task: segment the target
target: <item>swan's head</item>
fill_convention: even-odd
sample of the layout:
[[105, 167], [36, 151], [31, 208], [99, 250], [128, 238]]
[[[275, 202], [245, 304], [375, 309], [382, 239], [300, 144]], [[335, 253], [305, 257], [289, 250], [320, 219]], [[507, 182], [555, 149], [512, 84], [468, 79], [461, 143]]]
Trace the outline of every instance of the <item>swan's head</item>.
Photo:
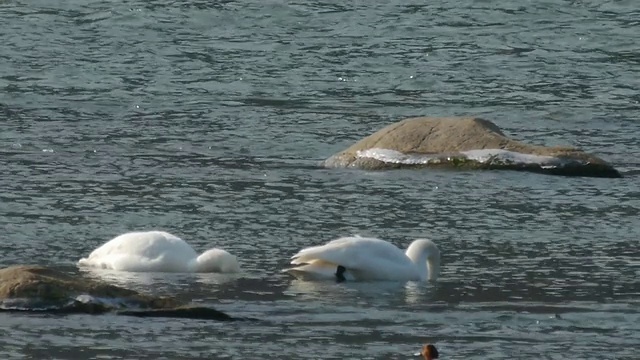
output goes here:
[[204, 252], [190, 263], [189, 266], [195, 272], [199, 272], [206, 273], [210, 272], [227, 273], [233, 273], [241, 271], [236, 257], [225, 251], [220, 249], [211, 249]]
[[407, 249], [406, 254], [416, 265], [426, 267], [424, 270], [428, 272], [426, 279], [429, 280], [435, 280], [438, 278], [440, 271], [440, 251], [434, 242], [428, 239], [415, 239]]
[[429, 360], [436, 359], [439, 357], [438, 351], [434, 345], [430, 344], [425, 344], [422, 348], [421, 352], [420, 353], [425, 360]]

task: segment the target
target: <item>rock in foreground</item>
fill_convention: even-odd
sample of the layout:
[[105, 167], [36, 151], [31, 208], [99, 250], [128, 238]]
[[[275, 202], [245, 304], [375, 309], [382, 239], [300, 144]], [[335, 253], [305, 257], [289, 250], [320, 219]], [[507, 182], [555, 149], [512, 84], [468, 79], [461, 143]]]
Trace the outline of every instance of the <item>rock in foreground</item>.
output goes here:
[[170, 317], [191, 318], [215, 320], [235, 320], [231, 316], [211, 308], [189, 306], [176, 299], [167, 297], [156, 297], [139, 293], [135, 291], [104, 283], [77, 275], [71, 275], [54, 269], [38, 266], [25, 266], [21, 265], [0, 269], [0, 311], [35, 311], [53, 313], [77, 313], [100, 314], [111, 312], [118, 314], [143, 317]]
[[361, 140], [347, 149], [328, 158], [322, 165], [329, 167], [352, 167], [367, 170], [380, 170], [404, 168], [439, 168], [474, 169], [496, 169], [517, 170], [568, 176], [583, 176], [616, 178], [621, 176], [619, 172], [604, 160], [576, 148], [566, 147], [549, 147], [530, 145], [507, 138], [497, 126], [491, 122], [480, 118], [437, 118], [422, 117], [407, 119], [390, 125]]

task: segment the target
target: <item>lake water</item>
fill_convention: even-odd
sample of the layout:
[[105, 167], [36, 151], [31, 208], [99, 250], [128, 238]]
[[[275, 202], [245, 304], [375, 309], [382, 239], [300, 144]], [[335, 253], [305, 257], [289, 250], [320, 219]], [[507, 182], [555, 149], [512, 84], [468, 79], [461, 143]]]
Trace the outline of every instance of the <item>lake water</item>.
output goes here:
[[[110, 238], [131, 230], [164, 229], [184, 238], [199, 251], [218, 245], [241, 257], [243, 273], [237, 276], [166, 274], [111, 275], [108, 281], [155, 294], [168, 294], [212, 306], [234, 315], [258, 317], [256, 322], [221, 323], [178, 319], [141, 319], [115, 316], [47, 316], [0, 314], [0, 359], [251, 359], [411, 359], [425, 341], [437, 344], [443, 359], [636, 359], [640, 341], [640, 145], [640, 47], [640, 8], [635, 0], [454, 1], [234, 1], [2, 0], [0, 8], [0, 266], [33, 263], [74, 271], [76, 261]], [[622, 179], [570, 178], [511, 172], [392, 171], [385, 172], [321, 169], [317, 163], [387, 124], [416, 115], [479, 115], [493, 121], [513, 138], [536, 144], [579, 146], [613, 163], [624, 174]], [[432, 238], [442, 250], [442, 278], [434, 284], [300, 282], [280, 273], [297, 249], [354, 233], [384, 238], [404, 248], [416, 237]]]

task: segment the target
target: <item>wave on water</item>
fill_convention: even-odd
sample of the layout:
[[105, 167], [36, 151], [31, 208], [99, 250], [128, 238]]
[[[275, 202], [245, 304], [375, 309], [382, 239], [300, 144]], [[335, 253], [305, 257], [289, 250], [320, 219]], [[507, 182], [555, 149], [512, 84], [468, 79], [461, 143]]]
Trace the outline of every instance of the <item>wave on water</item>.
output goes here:
[[86, 294], [81, 294], [74, 298], [70, 298], [61, 300], [55, 300], [40, 298], [12, 298], [0, 300], [0, 311], [27, 311], [38, 312], [61, 313], [87, 313], [94, 314], [105, 313], [110, 311], [127, 309], [132, 310], [141, 309], [145, 308], [140, 303], [128, 299], [115, 297], [111, 298], [107, 297], [97, 297]]
[[144, 317], [185, 318], [194, 319], [224, 321], [243, 320], [252, 320], [243, 318], [235, 318], [213, 308], [197, 306], [182, 306], [171, 308], [148, 308], [137, 302], [129, 299], [114, 297], [97, 297], [86, 294], [62, 301], [53, 301], [40, 298], [13, 298], [0, 300], [0, 312], [30, 312], [52, 314], [85, 314], [98, 315], [108, 313], [113, 313], [117, 315]]

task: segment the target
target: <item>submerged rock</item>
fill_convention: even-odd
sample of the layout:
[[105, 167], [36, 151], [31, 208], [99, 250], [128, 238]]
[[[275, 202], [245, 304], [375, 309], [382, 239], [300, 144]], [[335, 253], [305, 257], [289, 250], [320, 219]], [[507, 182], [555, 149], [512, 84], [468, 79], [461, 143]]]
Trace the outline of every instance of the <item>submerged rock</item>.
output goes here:
[[71, 275], [48, 267], [19, 265], [0, 269], [0, 311], [35, 311], [53, 313], [77, 313], [98, 314], [113, 312], [117, 314], [144, 317], [168, 317], [193, 318], [215, 320], [235, 320], [231, 316], [214, 309], [202, 307], [193, 307], [178, 300], [170, 297], [158, 297], [142, 294], [135, 291], [104, 283], [78, 275]]
[[345, 150], [330, 157], [322, 163], [326, 167], [351, 167], [369, 170], [380, 170], [404, 168], [426, 168], [431, 167], [469, 169], [497, 169], [518, 170], [569, 176], [621, 177], [620, 173], [604, 160], [576, 148], [568, 147], [546, 147], [527, 144], [507, 138], [498, 127], [490, 121], [479, 118], [439, 118], [421, 117], [407, 119], [390, 125], [361, 140]]
[[138, 310], [128, 311], [126, 310], [117, 312], [118, 314], [141, 317], [160, 317], [183, 318], [207, 320], [228, 321], [237, 320], [224, 313], [214, 309], [205, 307], [199, 307], [186, 306], [167, 309], [160, 309]]

